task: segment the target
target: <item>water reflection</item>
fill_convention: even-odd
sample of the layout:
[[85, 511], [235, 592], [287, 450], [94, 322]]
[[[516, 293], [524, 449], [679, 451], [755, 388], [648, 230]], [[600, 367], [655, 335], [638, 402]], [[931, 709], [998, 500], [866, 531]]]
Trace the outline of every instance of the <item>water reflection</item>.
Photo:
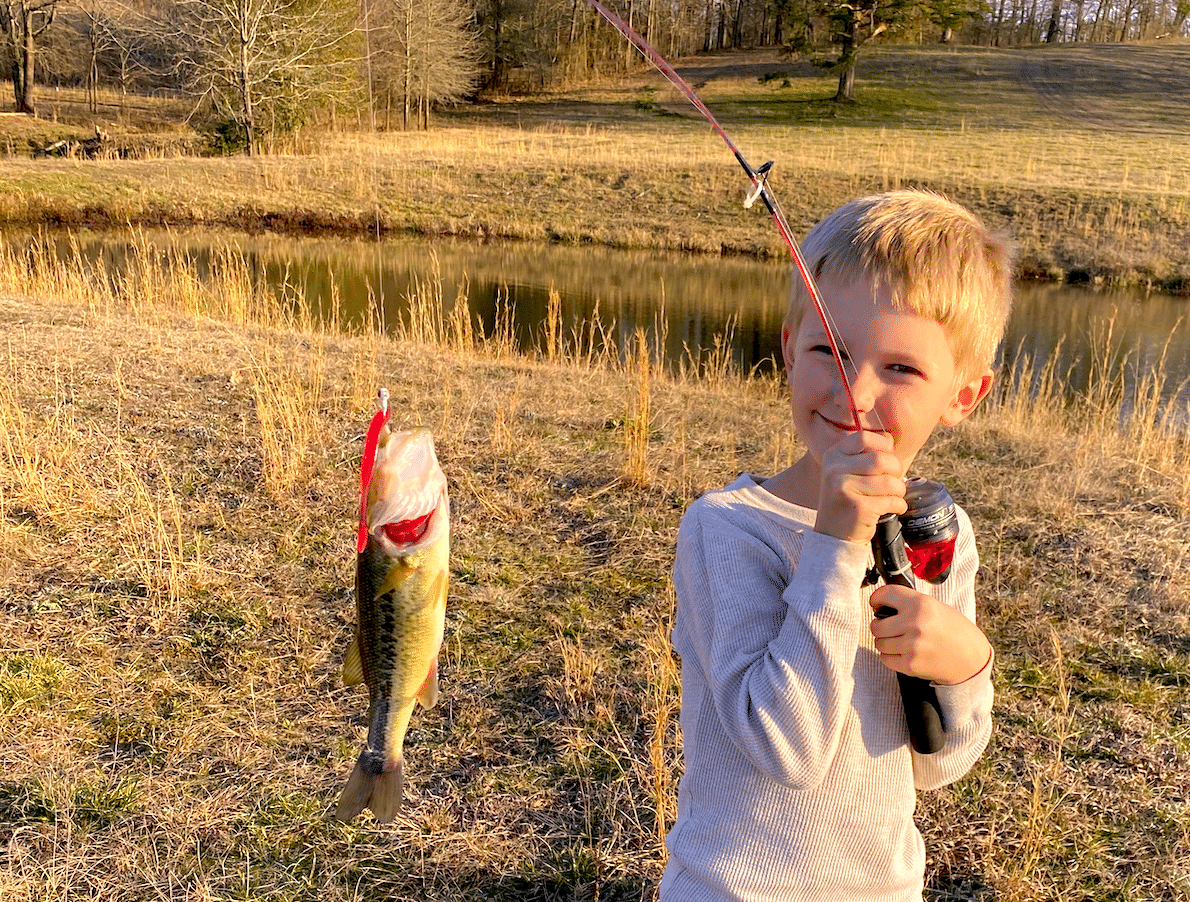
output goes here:
[[[64, 254], [74, 242], [89, 258], [102, 258], [110, 270], [122, 268], [135, 242], [158, 249], [179, 248], [206, 273], [216, 252], [230, 247], [240, 250], [256, 278], [280, 291], [295, 287], [319, 315], [328, 316], [335, 303], [344, 322], [380, 315], [389, 324], [396, 322], [419, 285], [440, 285], [446, 313], [463, 301], [491, 334], [503, 310], [511, 310], [514, 333], [523, 348], [540, 343], [551, 288], [559, 292], [564, 333], [570, 335], [597, 314], [622, 349], [640, 326], [654, 338], [664, 332], [666, 359], [672, 363], [708, 350], [727, 333], [734, 362], [744, 370], [769, 368], [779, 356], [779, 332], [792, 277], [788, 263], [582, 247], [527, 244], [484, 245], [446, 241], [384, 241], [260, 236], [207, 232], [142, 234], [135, 239], [108, 233], [56, 237]], [[1167, 394], [1190, 412], [1190, 299], [1139, 293], [1104, 293], [1072, 286], [1022, 285], [1004, 341], [1007, 359], [1047, 360], [1057, 349], [1059, 370], [1071, 391], [1084, 390], [1097, 355], [1131, 353], [1134, 372], [1146, 372], [1163, 361], [1168, 378]]]

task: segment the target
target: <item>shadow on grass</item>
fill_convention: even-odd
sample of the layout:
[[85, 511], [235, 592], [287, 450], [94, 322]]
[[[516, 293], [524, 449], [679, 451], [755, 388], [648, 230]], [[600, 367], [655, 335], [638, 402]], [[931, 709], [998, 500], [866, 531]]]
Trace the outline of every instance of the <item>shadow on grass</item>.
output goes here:
[[586, 850], [562, 850], [557, 859], [529, 864], [535, 871], [539, 867], [543, 872], [555, 869], [554, 873], [518, 875], [499, 874], [481, 869], [439, 873], [431, 883], [422, 882], [416, 874], [401, 875], [396, 872], [379, 876], [374, 872], [364, 875], [345, 875], [364, 899], [405, 900], [468, 900], [472, 902], [595, 902], [645, 902], [656, 897], [656, 884], [649, 879], [617, 877], [600, 878], [594, 871], [598, 866]]
[[943, 876], [936, 876], [928, 882], [923, 897], [926, 902], [994, 902], [999, 898], [994, 888], [987, 884], [980, 875], [956, 873]]

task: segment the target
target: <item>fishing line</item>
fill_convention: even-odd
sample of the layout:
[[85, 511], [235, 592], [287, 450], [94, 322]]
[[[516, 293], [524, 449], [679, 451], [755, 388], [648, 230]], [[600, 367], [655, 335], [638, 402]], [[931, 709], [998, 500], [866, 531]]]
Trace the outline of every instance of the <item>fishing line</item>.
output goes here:
[[[773, 162], [767, 162], [758, 169], [752, 167], [711, 112], [693, 90], [656, 49], [617, 15], [597, 0], [586, 0], [587, 4], [597, 12], [637, 49], [698, 111], [727, 146], [750, 179], [753, 186], [745, 201], [745, 206], [750, 208], [757, 198], [763, 201], [791, 253], [800, 277], [808, 292], [815, 310], [826, 332], [828, 342], [842, 381], [856, 430], [863, 431], [844, 361], [844, 353], [850, 361], [851, 356], [824, 304], [815, 282], [791, 232], [783, 213], [767, 181]], [[870, 412], [879, 425], [880, 431], [886, 431], [875, 409]]]

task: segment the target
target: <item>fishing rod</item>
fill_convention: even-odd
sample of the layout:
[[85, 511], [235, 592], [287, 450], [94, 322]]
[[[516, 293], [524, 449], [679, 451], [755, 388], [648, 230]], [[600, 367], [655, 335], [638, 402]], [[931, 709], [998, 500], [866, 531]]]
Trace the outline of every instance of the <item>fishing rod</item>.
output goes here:
[[620, 17], [597, 0], [585, 0], [594, 9], [642, 53], [649, 62], [690, 102], [727, 146], [751, 181], [752, 187], [744, 202], [745, 208], [751, 208], [758, 198], [763, 201], [790, 251], [799, 274], [808, 291], [815, 310], [825, 330], [830, 347], [841, 377], [856, 430], [863, 430], [840, 349], [841, 342], [811, 273], [798, 247], [779, 204], [768, 183], [768, 178], [774, 163], [770, 160], [756, 169], [750, 164], [711, 112], [693, 90], [660, 53]]
[[[906, 492], [908, 511], [899, 517], [890, 513], [880, 518], [872, 544], [878, 572], [886, 583], [914, 588], [910, 575], [914, 557], [931, 560], [932, 582], [940, 582], [948, 574], [957, 534], [957, 517], [953, 502], [941, 483], [921, 479], [930, 489]], [[749, 209], [759, 197], [764, 203], [790, 251], [796, 267], [822, 325], [842, 381], [857, 432], [863, 429], [840, 348], [844, 346], [768, 181], [773, 165], [771, 160], [754, 169], [700, 98], [660, 53], [620, 17], [597, 0], [585, 1], [616, 29], [696, 108], [726, 145], [753, 184], [743, 204]], [[945, 742], [945, 725], [935, 689], [927, 680], [896, 672], [912, 748], [925, 755], [940, 750]], [[883, 605], [876, 617], [893, 616], [897, 610]], [[914, 535], [917, 542], [906, 551], [906, 538]], [[872, 414], [879, 424], [879, 415], [873, 408]]]

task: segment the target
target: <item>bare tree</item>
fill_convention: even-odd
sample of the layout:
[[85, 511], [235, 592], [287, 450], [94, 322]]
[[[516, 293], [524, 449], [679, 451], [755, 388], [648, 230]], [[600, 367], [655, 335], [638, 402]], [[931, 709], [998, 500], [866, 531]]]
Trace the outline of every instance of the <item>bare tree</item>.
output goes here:
[[408, 129], [414, 124], [427, 128], [432, 107], [459, 100], [474, 91], [479, 79], [479, 54], [477, 40], [471, 28], [472, 12], [462, 0], [364, 0], [363, 11], [371, 94], [376, 104], [383, 104], [388, 125], [394, 107], [400, 110], [401, 128]]
[[0, 0], [0, 27], [3, 31], [8, 52], [16, 108], [17, 112], [35, 114], [34, 101], [36, 40], [52, 23], [60, 0]]
[[88, 105], [91, 112], [98, 112], [98, 88], [101, 56], [115, 47], [114, 17], [120, 8], [109, 0], [76, 0], [77, 12], [71, 24], [84, 48], [86, 72], [85, 81]]
[[172, 29], [178, 44], [178, 61], [187, 89], [201, 102], [208, 102], [241, 131], [247, 154], [259, 153], [259, 134], [293, 124], [307, 107], [341, 86], [354, 65], [344, 50], [353, 30], [347, 23], [343, 5], [329, 0], [174, 0], [165, 27]]

